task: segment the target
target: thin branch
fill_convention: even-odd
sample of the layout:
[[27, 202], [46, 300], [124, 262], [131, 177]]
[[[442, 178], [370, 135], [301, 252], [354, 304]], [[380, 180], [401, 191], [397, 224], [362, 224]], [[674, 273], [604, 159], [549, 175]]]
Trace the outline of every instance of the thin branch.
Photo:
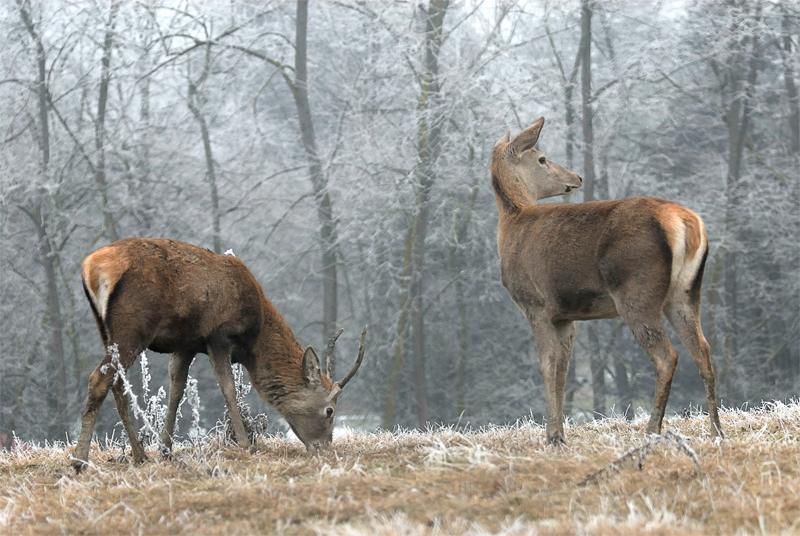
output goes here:
[[266, 245], [277, 228], [295, 207], [301, 202], [305, 199], [314, 195], [314, 192], [308, 192], [296, 200], [278, 220], [273, 226], [270, 232], [267, 236], [264, 241], [264, 245]]
[[607, 465], [588, 475], [584, 479], [579, 482], [580, 487], [595, 483], [599, 483], [600, 479], [612, 472], [620, 472], [620, 466], [629, 462], [635, 463], [638, 469], [641, 471], [643, 463], [656, 445], [663, 445], [673, 448], [679, 452], [685, 453], [693, 462], [695, 469], [695, 476], [702, 476], [702, 468], [696, 453], [688, 444], [685, 437], [670, 430], [663, 435], [652, 434], [650, 438], [644, 445], [630, 449], [621, 456]]

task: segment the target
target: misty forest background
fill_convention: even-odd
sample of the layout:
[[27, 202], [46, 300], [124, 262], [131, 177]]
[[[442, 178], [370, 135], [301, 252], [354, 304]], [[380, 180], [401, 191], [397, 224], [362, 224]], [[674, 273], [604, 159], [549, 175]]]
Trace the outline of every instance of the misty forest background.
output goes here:
[[[797, 396], [800, 391], [800, 79], [800, 7], [796, 0], [530, 1], [429, 0], [423, 1], [203, 1], [8, 0], [0, 9], [0, 431], [32, 440], [76, 438], [89, 376], [104, 354], [80, 281], [80, 262], [89, 252], [122, 237], [171, 237], [222, 252], [231, 249], [245, 261], [302, 342], [320, 348], [338, 326], [347, 329], [337, 346], [339, 377], [354, 359], [361, 326], [370, 324], [367, 358], [340, 403], [339, 414], [365, 418], [365, 426], [504, 423], [545, 413], [542, 381], [531, 331], [501, 285], [495, 241], [497, 210], [488, 172], [491, 147], [509, 128], [513, 135], [543, 114], [547, 120], [538, 148], [585, 178], [585, 187], [561, 203], [652, 194], [682, 203], [705, 219], [711, 245], [703, 287], [703, 328], [713, 350], [720, 396], [726, 406]], [[575, 418], [650, 410], [654, 386], [652, 366], [620, 319], [580, 323], [566, 405]], [[681, 358], [670, 400], [671, 412], [705, 402], [703, 384], [688, 352], [678, 343]], [[201, 354], [189, 373], [199, 381], [202, 426], [212, 427], [225, 408], [207, 361]], [[167, 382], [166, 357], [150, 353], [151, 393]], [[120, 434], [114, 404], [107, 400], [96, 432]], [[251, 393], [253, 410], [266, 411], [264, 403]], [[141, 383], [138, 363], [130, 374]]]

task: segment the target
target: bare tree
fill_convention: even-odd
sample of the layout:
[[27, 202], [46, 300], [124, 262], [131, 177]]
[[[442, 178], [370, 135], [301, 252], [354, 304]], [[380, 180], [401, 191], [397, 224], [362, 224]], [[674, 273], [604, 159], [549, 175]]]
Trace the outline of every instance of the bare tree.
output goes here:
[[450, 0], [431, 0], [427, 10], [423, 11], [425, 40], [424, 73], [419, 79], [420, 87], [417, 109], [417, 164], [414, 174], [414, 211], [408, 231], [402, 271], [403, 288], [401, 296], [396, 347], [384, 414], [384, 427], [391, 428], [394, 418], [394, 396], [409, 330], [412, 344], [413, 377], [418, 423], [422, 428], [429, 419], [427, 381], [425, 373], [424, 315], [423, 298], [423, 272], [425, 257], [425, 242], [429, 217], [429, 197], [435, 178], [434, 166], [439, 155], [441, 129], [443, 119], [440, 108], [439, 53], [442, 41], [444, 19]]
[[[216, 174], [209, 129], [205, 116], [201, 110], [202, 100], [198, 93], [199, 89], [209, 76], [211, 60], [211, 45], [209, 40], [205, 45], [201, 75], [194, 81], [189, 69], [187, 73], [188, 86], [187, 91], [187, 105], [200, 127], [205, 157], [206, 173], [209, 189], [211, 204], [211, 213], [214, 253], [222, 253], [221, 238], [220, 209]], [[186, 68], [190, 69], [190, 63]]]
[[317, 216], [319, 220], [319, 238], [322, 251], [323, 323], [323, 340], [328, 340], [337, 328], [338, 304], [338, 286], [336, 250], [338, 238], [332, 204], [327, 181], [319, 154], [308, 96], [307, 45], [308, 0], [297, 0], [295, 50], [295, 79], [290, 85], [294, 96], [304, 148], [306, 154], [312, 186], [317, 206]]
[[[49, 204], [47, 188], [39, 188], [30, 203], [19, 207], [29, 218], [36, 231], [39, 259], [45, 273], [46, 317], [49, 324], [50, 348], [54, 369], [52, 390], [48, 391], [48, 404], [55, 415], [51, 434], [57, 434], [66, 429], [66, 360], [62, 334], [63, 322], [60, 303], [57, 276], [59, 261], [59, 246], [54, 246], [48, 230], [48, 216], [46, 212]], [[50, 171], [50, 138], [48, 108], [47, 58], [41, 36], [32, 19], [30, 2], [19, 0], [17, 2], [20, 16], [34, 46], [38, 78], [34, 86], [37, 98], [38, 124], [37, 136], [41, 155], [40, 166], [41, 182], [46, 184]]]
[[114, 28], [114, 23], [120, 4], [116, 1], [111, 4], [110, 10], [106, 24], [102, 48], [101, 72], [96, 116], [95, 121], [95, 156], [94, 173], [99, 192], [104, 222], [104, 230], [110, 241], [116, 241], [119, 237], [114, 216], [109, 206], [106, 175], [106, 115], [109, 86], [111, 77], [110, 72], [110, 66], [113, 46]]

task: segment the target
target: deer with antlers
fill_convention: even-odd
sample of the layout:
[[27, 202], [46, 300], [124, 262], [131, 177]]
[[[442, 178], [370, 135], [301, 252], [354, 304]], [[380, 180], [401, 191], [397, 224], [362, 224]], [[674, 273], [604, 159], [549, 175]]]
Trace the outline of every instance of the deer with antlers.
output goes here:
[[701, 284], [708, 247], [703, 221], [691, 211], [679, 205], [652, 196], [571, 204], [536, 204], [539, 199], [568, 194], [583, 184], [580, 176], [552, 162], [535, 147], [545, 120], [543, 116], [511, 140], [509, 132], [493, 146], [491, 177], [499, 211], [497, 239], [503, 284], [530, 324], [537, 346], [545, 387], [547, 413], [546, 431], [550, 444], [563, 443], [563, 401], [568, 365], [574, 344], [575, 321], [623, 316], [636, 340], [653, 362], [656, 381], [654, 405], [647, 427], [648, 432], [659, 434], [678, 357], [665, 331], [663, 316], [667, 318], [691, 354], [705, 383], [711, 434], [722, 436], [710, 350], [700, 325]]
[[[175, 240], [132, 238], [115, 242], [94, 252], [84, 260], [82, 268], [83, 285], [107, 353], [90, 377], [80, 436], [73, 454], [73, 466], [78, 473], [84, 468], [99, 410], [109, 390], [113, 392], [118, 412], [129, 439], [134, 463], [147, 459], [129, 414], [129, 405], [122, 382], [117, 380], [115, 366], [127, 369], [145, 349], [169, 354], [170, 389], [162, 441], [170, 449], [177, 411], [186, 386], [189, 368], [196, 354], [207, 353], [229, 413], [238, 445], [247, 448], [249, 441], [237, 404], [231, 363], [242, 363], [260, 396], [282, 414], [309, 452], [315, 453], [331, 443], [334, 416], [339, 395], [362, 363], [367, 327], [363, 329], [356, 363], [342, 380], [332, 383], [330, 379], [334, 344], [342, 329], [331, 338], [326, 353], [328, 375], [321, 373], [319, 360], [312, 346], [303, 349], [292, 331], [243, 262], [231, 255], [218, 255], [208, 250]], [[112, 345], [119, 356], [119, 365], [112, 363]]]

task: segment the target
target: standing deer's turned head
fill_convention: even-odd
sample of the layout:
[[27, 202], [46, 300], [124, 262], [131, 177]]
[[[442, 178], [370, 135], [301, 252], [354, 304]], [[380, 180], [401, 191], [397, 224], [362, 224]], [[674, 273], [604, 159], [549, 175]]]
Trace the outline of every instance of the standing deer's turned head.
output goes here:
[[545, 154], [535, 148], [545, 120], [543, 116], [517, 135], [512, 142], [509, 131], [494, 145], [492, 167], [492, 177], [504, 177], [504, 187], [510, 196], [498, 201], [516, 206], [507, 206], [506, 209], [521, 209], [520, 203], [533, 204], [540, 199], [560, 195], [568, 194], [582, 185], [582, 180], [577, 174], [549, 160]]

